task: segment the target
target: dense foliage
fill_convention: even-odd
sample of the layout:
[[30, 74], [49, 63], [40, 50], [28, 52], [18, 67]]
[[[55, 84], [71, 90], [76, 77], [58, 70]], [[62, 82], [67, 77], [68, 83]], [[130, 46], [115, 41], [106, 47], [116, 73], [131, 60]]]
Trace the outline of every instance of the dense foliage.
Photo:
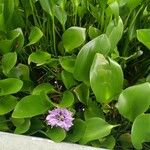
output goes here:
[[[102, 147], [110, 149], [150, 149], [150, 48], [150, 0], [47, 0], [0, 0], [0, 130], [10, 132], [35, 136], [46, 137], [57, 142], [63, 141], [89, 145], [96, 147]], [[58, 126], [50, 127], [45, 119], [49, 111], [60, 107], [63, 111], [67, 110], [73, 113], [73, 124], [68, 131]]]

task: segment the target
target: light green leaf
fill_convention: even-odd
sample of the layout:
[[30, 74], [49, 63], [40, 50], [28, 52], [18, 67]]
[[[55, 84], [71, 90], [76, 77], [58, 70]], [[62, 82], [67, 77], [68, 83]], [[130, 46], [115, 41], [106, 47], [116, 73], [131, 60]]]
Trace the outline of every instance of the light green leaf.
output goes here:
[[45, 97], [44, 97], [37, 95], [28, 95], [30, 96], [26, 96], [21, 99], [17, 104], [12, 115], [13, 118], [27, 118], [39, 115], [44, 113], [49, 110], [50, 105]]
[[67, 53], [68, 52], [72, 52], [73, 49], [78, 47], [82, 44], [84, 43], [86, 36], [85, 32], [86, 30], [85, 28], [77, 27], [71, 27], [65, 31], [62, 36], [62, 40], [64, 47]]
[[150, 49], [150, 29], [140, 29], [138, 30], [137, 31], [137, 39], [142, 43], [149, 49]]
[[7, 96], [0, 97], [0, 115], [3, 115], [13, 110], [17, 103], [17, 101], [16, 97], [15, 97], [11, 95], [7, 95]]
[[119, 19], [117, 25], [115, 25], [114, 20], [111, 21], [107, 28], [106, 33], [109, 38], [111, 45], [111, 51], [113, 51], [117, 45], [122, 36], [123, 32], [123, 27], [124, 29], [122, 20], [119, 16]]
[[89, 83], [89, 74], [90, 70], [94, 57], [96, 53], [100, 53], [105, 55], [109, 52], [110, 48], [110, 42], [106, 34], [103, 34], [101, 35], [89, 42], [85, 45], [83, 46], [78, 55], [75, 63], [74, 73], [74, 77], [78, 80], [80, 81], [84, 81], [85, 83]]
[[64, 26], [67, 20], [67, 14], [63, 8], [62, 10], [62, 7], [55, 5], [54, 10], [54, 14], [61, 24]]
[[29, 57], [28, 60], [28, 64], [30, 64], [32, 62], [37, 64], [37, 66], [39, 66], [50, 62], [51, 58], [51, 55], [49, 53], [42, 51], [35, 51], [37, 52], [33, 52]]
[[63, 57], [60, 57], [59, 60], [60, 64], [64, 70], [69, 71], [67, 72], [73, 73], [74, 69], [75, 61], [75, 57], [71, 56], [67, 56]]
[[7, 53], [3, 55], [2, 60], [2, 69], [4, 74], [7, 75], [10, 71], [15, 65], [17, 60], [17, 56], [16, 52], [9, 52], [11, 53]]
[[9, 78], [1, 80], [0, 81], [0, 96], [7, 95], [11, 94], [16, 93], [21, 90], [22, 86], [23, 86], [23, 82], [21, 80], [13, 78]]
[[132, 143], [135, 148], [140, 150], [141, 148], [142, 150], [142, 144], [145, 142], [150, 142], [150, 114], [142, 114], [137, 117], [136, 118], [132, 126], [131, 135], [131, 137]]
[[54, 128], [49, 128], [49, 129], [46, 133], [48, 137], [52, 140], [56, 142], [60, 142], [65, 139], [66, 135], [66, 134], [65, 130], [59, 127], [52, 127]]
[[36, 26], [32, 28], [29, 36], [29, 43], [26, 45], [29, 46], [36, 43], [42, 38], [43, 34], [41, 30], [37, 27]]
[[130, 121], [134, 121], [135, 118], [142, 113], [143, 113], [149, 108], [150, 102], [150, 83], [146, 82], [148, 83], [139, 84], [139, 85], [132, 86], [124, 90], [120, 95], [118, 100], [117, 107], [119, 111], [120, 114], [124, 116], [124, 117], [129, 119]]
[[100, 30], [92, 26], [90, 26], [89, 29], [88, 33], [91, 40], [92, 39], [93, 39], [99, 36], [100, 34]]
[[109, 58], [108, 57], [108, 61], [103, 55], [97, 53], [95, 56], [93, 63], [91, 67], [90, 74], [90, 81], [91, 87], [96, 97], [97, 101], [103, 103], [107, 103], [111, 101], [115, 96], [119, 95], [122, 90], [123, 84], [123, 73], [121, 67], [118, 63], [113, 60]]
[[51, 84], [47, 83], [43, 83], [37, 86], [33, 89], [32, 95], [39, 95], [43, 92], [47, 94], [53, 92], [55, 92], [54, 88]]
[[81, 144], [85, 144], [91, 141], [99, 139], [104, 137], [110, 134], [111, 130], [114, 126], [109, 124], [102, 119], [97, 117], [96, 117], [89, 119], [85, 121], [86, 127], [85, 133], [84, 134], [80, 141]]

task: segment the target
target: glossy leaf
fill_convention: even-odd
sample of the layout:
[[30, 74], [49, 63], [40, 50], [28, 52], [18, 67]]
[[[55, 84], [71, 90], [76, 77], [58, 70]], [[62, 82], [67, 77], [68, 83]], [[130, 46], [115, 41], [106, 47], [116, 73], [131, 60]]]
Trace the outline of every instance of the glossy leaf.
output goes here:
[[110, 134], [111, 130], [114, 126], [109, 124], [102, 119], [97, 117], [96, 117], [89, 119], [85, 121], [86, 125], [86, 129], [84, 134], [80, 141], [81, 144], [85, 144], [91, 141], [95, 140], [100, 139]]
[[53, 92], [55, 92], [54, 88], [51, 84], [47, 83], [43, 83], [39, 85], [34, 88], [32, 94], [35, 95], [39, 95], [43, 92], [47, 94]]
[[119, 16], [119, 19], [117, 23], [117, 25], [115, 25], [114, 21], [111, 21], [108, 26], [106, 32], [106, 33], [109, 38], [111, 45], [111, 51], [113, 51], [117, 45], [122, 36], [123, 32], [123, 27], [124, 29], [122, 20]]
[[124, 117], [129, 119], [130, 121], [134, 121], [135, 118], [142, 113], [143, 113], [149, 108], [150, 102], [150, 83], [146, 82], [148, 83], [145, 83], [129, 87], [123, 91], [120, 95], [118, 100], [117, 107], [119, 111], [120, 114], [124, 116]]
[[65, 31], [62, 36], [62, 40], [64, 47], [67, 53], [68, 52], [72, 52], [73, 49], [78, 47], [82, 44], [84, 43], [86, 37], [85, 30], [86, 30], [85, 28], [77, 27], [71, 27]]
[[133, 146], [137, 149], [142, 149], [142, 144], [145, 142], [150, 142], [150, 114], [142, 114], [138, 116], [133, 123], [131, 133], [131, 138]]
[[16, 93], [21, 90], [22, 86], [23, 86], [23, 82], [21, 80], [13, 78], [9, 78], [1, 80], [0, 81], [0, 96], [7, 95], [11, 94]]
[[64, 70], [69, 71], [67, 72], [73, 73], [74, 69], [75, 61], [75, 57], [70, 56], [66, 56], [64, 57], [60, 57], [59, 60], [60, 64]]
[[121, 67], [118, 63], [113, 60], [109, 58], [108, 57], [108, 61], [103, 55], [97, 53], [94, 58], [93, 63], [91, 67], [90, 74], [90, 81], [91, 87], [96, 97], [98, 102], [105, 103], [109, 102], [122, 91], [123, 83], [123, 73]]
[[66, 10], [64, 10], [59, 6], [55, 5], [54, 10], [54, 14], [61, 24], [64, 26], [67, 20], [67, 13], [64, 11]]
[[51, 55], [49, 53], [42, 51], [35, 51], [37, 52], [33, 52], [29, 57], [28, 60], [28, 64], [30, 64], [32, 62], [37, 64], [37, 66], [39, 66], [50, 62], [51, 58]]
[[93, 39], [99, 36], [100, 34], [100, 30], [92, 26], [90, 26], [89, 29], [88, 33], [91, 40], [92, 39]]
[[48, 110], [50, 106], [46, 99], [44, 99], [46, 98], [38, 95], [28, 95], [30, 96], [26, 96], [21, 99], [17, 104], [12, 115], [13, 118], [27, 118], [39, 115], [45, 113], [47, 110], [48, 112]]
[[65, 139], [66, 135], [66, 133], [64, 129], [57, 127], [52, 127], [54, 128], [49, 128], [49, 129], [46, 133], [48, 137], [52, 140], [56, 142], [60, 142]]
[[27, 46], [37, 43], [42, 37], [43, 35], [42, 31], [37, 27], [36, 26], [32, 28], [29, 36], [29, 42]]
[[9, 53], [5, 53], [7, 54], [3, 55], [2, 60], [2, 66], [3, 72], [6, 76], [15, 65], [17, 60], [17, 56], [16, 52], [11, 52]]
[[142, 43], [149, 49], [150, 49], [150, 29], [139, 29], [141, 30], [137, 30], [137, 36], [138, 40]]
[[89, 74], [90, 70], [94, 57], [96, 53], [100, 53], [105, 55], [109, 52], [110, 48], [110, 42], [106, 34], [103, 34], [101, 35], [89, 42], [85, 45], [82, 48], [78, 54], [75, 64], [74, 72], [74, 76], [77, 80], [86, 82], [87, 84], [89, 81]]
[[15, 97], [11, 95], [7, 95], [7, 96], [0, 97], [0, 115], [3, 115], [13, 110], [17, 103], [17, 101], [16, 97]]

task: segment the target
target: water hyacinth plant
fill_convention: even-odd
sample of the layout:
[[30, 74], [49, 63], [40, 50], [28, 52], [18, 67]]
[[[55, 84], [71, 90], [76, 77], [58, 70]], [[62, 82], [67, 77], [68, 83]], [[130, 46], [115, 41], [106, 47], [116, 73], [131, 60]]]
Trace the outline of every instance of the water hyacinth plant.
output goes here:
[[0, 0], [0, 130], [17, 134], [22, 134], [47, 138], [56, 142], [63, 141], [73, 143], [88, 145], [95, 147], [111, 149], [150, 149], [150, 50], [150, 0], [49, 0]]

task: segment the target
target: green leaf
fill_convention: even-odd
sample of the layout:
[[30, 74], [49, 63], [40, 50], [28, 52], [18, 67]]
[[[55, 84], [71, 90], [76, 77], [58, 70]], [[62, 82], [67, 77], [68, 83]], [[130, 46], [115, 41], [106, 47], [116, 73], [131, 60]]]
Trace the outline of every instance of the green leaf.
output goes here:
[[77, 83], [74, 78], [72, 74], [64, 70], [61, 72], [61, 77], [64, 84], [67, 89], [69, 89], [77, 84]]
[[103, 103], [107, 103], [109, 102], [122, 91], [123, 83], [123, 73], [121, 67], [118, 63], [113, 60], [109, 58], [108, 57], [108, 61], [103, 55], [97, 53], [94, 58], [93, 63], [91, 67], [90, 74], [90, 81], [91, 87], [96, 97], [97, 101]]
[[9, 129], [7, 124], [7, 120], [6, 120], [5, 116], [0, 116], [0, 131], [8, 131]]
[[62, 10], [62, 7], [55, 5], [54, 10], [54, 14], [59, 21], [62, 25], [63, 26], [64, 26], [67, 20], [67, 14], [63, 8]]
[[30, 127], [31, 124], [30, 119], [25, 119], [24, 123], [23, 123], [19, 126], [17, 126], [14, 132], [16, 134], [22, 134], [28, 131]]
[[29, 46], [36, 43], [42, 38], [43, 34], [41, 30], [37, 27], [36, 26], [32, 28], [29, 36], [29, 43], [26, 45]]
[[43, 83], [37, 86], [33, 89], [32, 95], [39, 95], [43, 92], [47, 94], [53, 92], [55, 92], [54, 88], [51, 84], [47, 83]]
[[7, 75], [10, 71], [15, 65], [17, 61], [17, 56], [16, 52], [10, 52], [5, 54], [4, 54], [2, 58], [2, 69], [4, 74]]
[[50, 128], [46, 133], [48, 137], [52, 140], [56, 142], [60, 142], [65, 139], [66, 135], [66, 134], [65, 130], [59, 127], [52, 127], [54, 128]]
[[127, 5], [130, 10], [131, 11], [137, 7], [137, 6], [141, 4], [142, 0], [128, 0], [126, 4], [127, 4]]
[[29, 57], [28, 60], [28, 64], [30, 64], [32, 62], [37, 64], [37, 66], [38, 66], [49, 63], [51, 59], [51, 55], [49, 53], [41, 51], [35, 51], [37, 52], [33, 52]]
[[23, 82], [21, 80], [13, 78], [9, 78], [1, 80], [0, 81], [0, 96], [7, 95], [11, 94], [16, 93], [21, 90], [22, 86], [23, 86]]
[[13, 118], [27, 118], [39, 115], [44, 113], [49, 110], [50, 105], [46, 99], [44, 99], [46, 98], [38, 95], [28, 95], [30, 96], [26, 96], [21, 99], [17, 104], [12, 115]]
[[92, 101], [91, 98], [88, 102], [88, 104], [84, 112], [84, 116], [85, 120], [87, 120], [94, 117], [98, 117], [104, 119], [104, 116], [103, 111], [100, 107], [96, 101]]
[[62, 36], [62, 40], [64, 47], [67, 53], [68, 52], [72, 52], [73, 49], [78, 47], [82, 44], [83, 44], [86, 38], [86, 34], [85, 33], [86, 29], [85, 28], [77, 27], [71, 27], [65, 31]]
[[42, 7], [44, 11], [45, 11], [50, 15], [52, 16], [53, 14], [52, 7], [53, 5], [51, 1], [53, 0], [39, 0]]
[[86, 129], [84, 134], [80, 141], [81, 144], [85, 144], [91, 141], [99, 139], [104, 137], [110, 134], [111, 130], [114, 126], [109, 124], [102, 119], [97, 117], [96, 117], [89, 119], [85, 121], [86, 125]]
[[142, 114], [137, 117], [136, 118], [132, 126], [131, 134], [131, 138], [133, 146], [137, 149], [142, 149], [142, 144], [145, 142], [150, 142], [150, 114]]
[[16, 66], [18, 67], [16, 67], [20, 74], [20, 79], [25, 80], [30, 80], [30, 74], [29, 67], [26, 65], [20, 63]]
[[109, 23], [109, 24], [106, 30], [106, 33], [109, 38], [111, 45], [111, 51], [113, 51], [116, 47], [118, 43], [122, 36], [123, 32], [123, 27], [124, 29], [122, 20], [119, 16], [119, 19], [117, 24], [116, 26], [113, 20]]
[[130, 121], [134, 121], [135, 118], [142, 113], [143, 113], [149, 108], [150, 102], [150, 83], [146, 82], [148, 83], [139, 84], [139, 85], [132, 86], [124, 90], [120, 95], [118, 100], [117, 107], [119, 111], [120, 114], [124, 116], [124, 117], [129, 119]]
[[99, 36], [100, 34], [100, 30], [92, 26], [90, 26], [89, 29], [88, 33], [91, 40], [92, 39], [93, 39]]
[[112, 2], [109, 6], [112, 12], [115, 16], [118, 22], [119, 16], [119, 6], [117, 1], [113, 1], [115, 2]]
[[76, 95], [79, 101], [83, 103], [83, 104], [87, 104], [89, 97], [89, 89], [87, 85], [83, 83], [81, 83], [81, 84], [77, 86], [74, 90], [74, 92]]
[[73, 123], [73, 126], [71, 131], [72, 131], [69, 135], [68, 133], [67, 140], [68, 141], [69, 141], [73, 143], [77, 142], [81, 139], [85, 132], [86, 126], [85, 122], [83, 120], [79, 119], [75, 119]]
[[63, 97], [59, 105], [60, 107], [64, 107], [64, 108], [72, 106], [74, 102], [74, 98], [73, 94], [69, 91], [65, 91], [63, 94]]
[[15, 97], [11, 95], [7, 95], [7, 96], [0, 97], [0, 115], [3, 115], [13, 110], [17, 103], [17, 101], [16, 97]]
[[64, 70], [69, 71], [67, 72], [73, 73], [74, 69], [75, 61], [75, 57], [71, 56], [67, 56], [63, 57], [60, 57], [59, 60], [60, 64]]
[[114, 149], [116, 142], [115, 138], [111, 135], [107, 137], [106, 137], [104, 141], [103, 143], [102, 141], [101, 147], [106, 148], [110, 150]]
[[11, 118], [11, 120], [15, 127], [16, 125], [16, 127], [19, 126], [25, 122], [25, 119], [23, 118]]
[[141, 30], [137, 30], [137, 39], [142, 43], [149, 49], [150, 49], [150, 29], [139, 29]]
[[109, 52], [110, 48], [110, 42], [106, 34], [103, 34], [101, 35], [89, 42], [85, 45], [83, 46], [78, 55], [75, 63], [74, 74], [74, 76], [77, 80], [87, 82], [85, 83], [89, 83], [89, 74], [90, 70], [94, 57], [96, 53], [101, 53], [105, 55]]

